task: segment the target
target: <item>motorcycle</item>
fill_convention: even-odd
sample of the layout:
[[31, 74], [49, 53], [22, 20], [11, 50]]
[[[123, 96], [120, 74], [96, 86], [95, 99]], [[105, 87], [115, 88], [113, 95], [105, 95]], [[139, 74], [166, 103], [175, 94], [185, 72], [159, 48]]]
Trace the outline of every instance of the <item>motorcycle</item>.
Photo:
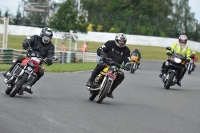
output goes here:
[[[164, 87], [167, 89], [169, 89], [171, 85], [172, 86], [176, 84], [178, 79], [181, 74], [182, 70], [182, 67], [184, 67], [186, 63], [186, 58], [181, 55], [178, 54], [173, 52], [171, 56], [169, 56], [169, 62], [166, 62], [167, 69], [165, 70], [166, 74], [163, 74], [162, 78], [161, 78], [164, 84]], [[165, 48], [168, 50], [171, 50], [171, 48], [169, 47]]]
[[[23, 95], [24, 90], [25, 92], [26, 86], [27, 85], [33, 83], [37, 78], [37, 74], [36, 74], [39, 70], [40, 67], [42, 67], [41, 65], [43, 62], [47, 64], [47, 62], [39, 55], [35, 53], [30, 49], [28, 49], [27, 52], [27, 56], [21, 63], [17, 63], [11, 72], [10, 72], [6, 74], [6, 79], [5, 77], [4, 82], [7, 86], [7, 88], [5, 92], [5, 93], [11, 97], [13, 97], [18, 93], [19, 95]], [[55, 56], [50, 60], [55, 61], [58, 59], [56, 56]]]
[[112, 61], [112, 59], [108, 58], [104, 58], [106, 62], [106, 67], [100, 72], [101, 73], [97, 75], [93, 83], [93, 86], [91, 87], [87, 87], [87, 88], [90, 92], [89, 96], [89, 100], [93, 101], [96, 97], [96, 101], [97, 103], [101, 103], [106, 97], [109, 92], [112, 85], [117, 76], [118, 72], [119, 72], [120, 68], [123, 68], [116, 62]]
[[138, 55], [132, 55], [130, 59], [131, 62], [130, 73], [134, 73], [138, 68], [139, 60], [138, 59]]

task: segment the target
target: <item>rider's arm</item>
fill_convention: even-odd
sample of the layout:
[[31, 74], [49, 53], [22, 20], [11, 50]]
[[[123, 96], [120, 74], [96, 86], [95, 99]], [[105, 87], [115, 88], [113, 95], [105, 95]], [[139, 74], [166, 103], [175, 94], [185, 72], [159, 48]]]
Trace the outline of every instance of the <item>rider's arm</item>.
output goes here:
[[191, 55], [191, 51], [189, 47], [188, 46], [186, 54], [186, 58], [189, 60], [191, 60], [191, 58], [189, 56]]
[[167, 54], [168, 52], [171, 53], [175, 50], [176, 46], [176, 44], [174, 44], [171, 46], [171, 50], [167, 50]]
[[124, 64], [128, 63], [129, 61], [130, 63], [130, 50], [127, 50], [125, 54], [124, 55]]
[[102, 52], [106, 53], [108, 50], [110, 46], [110, 41], [107, 41], [105, 44], [97, 49], [97, 55], [100, 56], [101, 56]]
[[55, 49], [54, 45], [51, 45], [48, 49], [47, 58], [52, 58], [55, 54]]
[[22, 43], [22, 48], [24, 45], [31, 46], [34, 44], [35, 40], [35, 36], [27, 36]]

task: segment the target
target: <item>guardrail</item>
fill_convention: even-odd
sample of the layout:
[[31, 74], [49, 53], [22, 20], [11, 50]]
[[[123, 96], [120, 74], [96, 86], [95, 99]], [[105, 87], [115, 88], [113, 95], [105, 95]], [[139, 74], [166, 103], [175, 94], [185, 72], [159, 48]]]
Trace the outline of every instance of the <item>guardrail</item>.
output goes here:
[[[68, 51], [64, 52], [60, 51], [56, 51], [55, 54], [58, 58], [58, 61], [55, 61], [63, 64], [67, 63], [71, 63], [76, 62], [74, 63], [81, 62], [96, 62], [100, 59], [99, 58], [96, 53], [86, 52], [80, 52]], [[25, 50], [8, 49], [0, 49], [0, 64], [12, 64], [14, 59], [15, 61], [19, 55], [27, 54]]]

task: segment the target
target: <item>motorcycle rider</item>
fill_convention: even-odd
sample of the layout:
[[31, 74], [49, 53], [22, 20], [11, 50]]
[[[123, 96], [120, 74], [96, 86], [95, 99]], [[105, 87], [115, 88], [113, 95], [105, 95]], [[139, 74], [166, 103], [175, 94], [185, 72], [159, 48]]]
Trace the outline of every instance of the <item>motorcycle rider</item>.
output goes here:
[[[27, 37], [26, 38], [22, 43], [22, 48], [26, 50], [30, 47], [31, 47], [32, 51], [33, 52], [41, 56], [43, 57], [41, 58], [47, 58], [47, 60], [46, 61], [48, 66], [52, 65], [52, 61], [51, 59], [54, 55], [55, 48], [52, 42], [51, 43], [52, 36], [53, 38], [53, 33], [51, 29], [46, 27], [41, 30], [40, 36], [36, 35], [31, 36]], [[31, 89], [32, 85], [34, 85], [44, 74], [44, 68], [42, 67], [40, 67], [38, 72], [37, 74], [38, 76], [36, 80], [31, 84], [27, 85], [25, 90], [31, 94], [33, 93]], [[22, 55], [20, 55], [15, 62], [7, 72], [3, 73], [3, 75], [5, 78], [7, 74], [11, 72], [17, 63], [21, 63], [26, 57]]]
[[[195, 51], [193, 51], [192, 54], [194, 57], [193, 58], [194, 62], [197, 62], [198, 60], [198, 58]], [[196, 66], [195, 63], [192, 69], [192, 71], [194, 71]]]
[[135, 49], [131, 54], [131, 56], [135, 56], [133, 55], [138, 56], [138, 62], [139, 60], [138, 66], [138, 70], [140, 68], [140, 64], [141, 54], [138, 49]]
[[[89, 79], [86, 84], [86, 86], [91, 87], [93, 84], [93, 82], [98, 74], [103, 70], [105, 66], [104, 57], [106, 57], [110, 58], [114, 61], [120, 64], [124, 61], [125, 67], [125, 68], [128, 72], [130, 69], [131, 64], [130, 63], [130, 50], [126, 45], [127, 39], [125, 34], [124, 33], [120, 33], [116, 35], [115, 40], [110, 40], [106, 42], [103, 46], [98, 48], [97, 51], [97, 55], [101, 57], [102, 57], [95, 68], [94, 69]], [[112, 93], [117, 86], [123, 81], [124, 77], [124, 74], [121, 70], [117, 76], [117, 77], [113, 83], [112, 88], [111, 86], [110, 92], [108, 92], [107, 96], [111, 98], [115, 98], [114, 97]]]
[[[171, 51], [169, 50], [167, 50], [167, 55], [170, 56], [172, 55], [172, 52], [178, 53], [179, 54], [187, 58], [186, 59], [187, 62], [191, 60], [191, 58], [189, 56], [191, 55], [191, 51], [189, 47], [187, 45], [186, 47], [187, 41], [188, 39], [186, 35], [180, 35], [179, 38], [179, 43], [176, 43], [171, 46]], [[181, 76], [180, 74], [178, 81], [177, 79], [177, 85], [180, 86], [181, 86], [181, 80], [183, 77], [187, 69], [186, 64], [183, 68], [182, 66]], [[162, 78], [163, 74], [167, 72], [165, 71], [167, 67], [167, 65], [165, 64], [167, 64], [169, 60], [165, 61], [164, 61], [162, 65], [161, 72], [159, 75], [160, 78]]]

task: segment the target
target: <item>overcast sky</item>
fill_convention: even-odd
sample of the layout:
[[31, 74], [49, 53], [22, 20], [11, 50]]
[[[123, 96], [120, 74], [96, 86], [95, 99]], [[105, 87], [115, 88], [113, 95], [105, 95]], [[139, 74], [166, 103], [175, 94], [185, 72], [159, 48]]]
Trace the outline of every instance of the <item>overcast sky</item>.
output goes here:
[[[22, 1], [20, 0], [0, 0], [0, 9], [4, 15], [5, 12], [7, 8], [8, 9], [9, 9], [12, 14], [15, 15], [18, 9], [19, 1]], [[200, 6], [200, 0], [189, 0], [189, 5], [191, 8], [191, 12], [194, 12], [195, 13], [195, 17], [199, 22], [200, 24], [200, 8], [199, 10]], [[57, 1], [63, 1], [61, 0], [54, 0]], [[22, 6], [21, 9], [22, 11]]]

